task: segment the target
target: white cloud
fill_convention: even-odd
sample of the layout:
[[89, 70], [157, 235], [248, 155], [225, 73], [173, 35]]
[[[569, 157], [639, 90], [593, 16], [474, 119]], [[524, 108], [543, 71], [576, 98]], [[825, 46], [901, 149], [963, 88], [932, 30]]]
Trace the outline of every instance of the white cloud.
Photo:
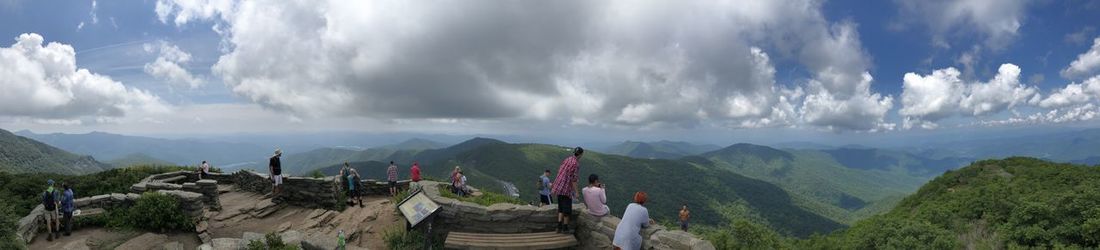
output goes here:
[[1084, 104], [1063, 108], [1059, 108], [1041, 112], [1034, 113], [1026, 116], [1018, 115], [1006, 119], [998, 120], [985, 120], [977, 122], [976, 124], [986, 126], [1018, 125], [1019, 124], [1038, 124], [1075, 122], [1092, 120], [1100, 116], [1100, 107], [1092, 103]]
[[1039, 106], [1045, 108], [1058, 108], [1073, 105], [1078, 105], [1087, 103], [1095, 99], [1100, 99], [1100, 76], [1095, 76], [1080, 83], [1073, 83], [1069, 84], [1063, 88], [1054, 90], [1049, 96], [1039, 102]]
[[79, 30], [83, 30], [82, 29], [85, 25], [86, 24], [82, 21], [78, 24], [77, 28], [78, 32]]
[[1071, 62], [1069, 66], [1061, 71], [1061, 76], [1072, 79], [1082, 78], [1100, 70], [1100, 37], [1094, 39], [1092, 47], [1085, 53], [1078, 55], [1077, 59]]
[[98, 19], [96, 11], [97, 11], [97, 2], [94, 0], [91, 3], [91, 9], [89, 14], [93, 25], [98, 23]]
[[1015, 38], [1025, 19], [1025, 9], [1031, 1], [1023, 0], [898, 0], [902, 20], [914, 20], [928, 27], [933, 34], [933, 43], [938, 46], [949, 47], [948, 36], [976, 33], [982, 35], [984, 42], [988, 47], [996, 49], [1005, 47]]
[[191, 59], [191, 55], [183, 51], [176, 46], [164, 41], [161, 41], [155, 44], [143, 44], [144, 50], [148, 53], [158, 53], [158, 57], [153, 62], [145, 64], [144, 71], [157, 79], [164, 80], [171, 84], [186, 86], [192, 89], [200, 87], [205, 82], [200, 78], [196, 77], [191, 73], [180, 65], [188, 63]]
[[[954, 68], [939, 69], [926, 76], [922, 76], [912, 72], [904, 74], [903, 81], [903, 91], [901, 97], [902, 108], [898, 111], [899, 115], [904, 116], [907, 122], [902, 126], [907, 129], [911, 127], [910, 121], [936, 121], [957, 114], [959, 103], [966, 86], [959, 77], [961, 73]], [[935, 125], [929, 124], [921, 127], [935, 127]]]
[[[713, 2], [709, 1], [558, 1], [524, 5], [470, 2], [344, 1], [158, 1], [155, 11], [161, 21], [179, 26], [195, 21], [210, 21], [223, 37], [225, 53], [211, 69], [235, 93], [263, 106], [304, 116], [346, 115], [398, 119], [505, 119], [519, 117], [600, 126], [695, 126], [706, 122], [738, 127], [805, 125], [840, 130], [874, 130], [889, 127], [882, 119], [892, 106], [892, 97], [871, 92], [870, 60], [861, 47], [854, 23], [830, 24], [822, 15], [820, 2], [810, 0]], [[760, 46], [805, 66], [813, 77], [805, 87], [776, 83], [769, 55]]]
[[1005, 110], [1034, 101], [1039, 99], [1037, 87], [1027, 86], [1021, 83], [1019, 78], [1021, 71], [1018, 66], [1011, 64], [1003, 64], [999, 67], [998, 74], [988, 82], [979, 82], [967, 83], [960, 79], [960, 72], [954, 68], [935, 70], [932, 74], [925, 76], [910, 72], [906, 74], [903, 80], [902, 107], [898, 112], [904, 117], [903, 128], [907, 129], [916, 126], [927, 128], [939, 127], [935, 123], [940, 120], [957, 114], [969, 116], [985, 116], [999, 113]]
[[86, 69], [76, 67], [75, 53], [71, 46], [54, 42], [43, 45], [44, 40], [42, 36], [33, 33], [20, 35], [11, 47], [0, 47], [0, 75], [5, 76], [0, 78], [0, 116], [34, 118], [55, 123], [73, 124], [71, 120], [76, 119], [102, 117], [120, 117], [132, 112], [163, 112], [169, 109], [158, 97], [143, 90], [128, 87], [108, 77], [92, 73]]
[[998, 68], [998, 73], [990, 82], [984, 83], [980, 83], [969, 86], [968, 95], [964, 96], [960, 105], [964, 110], [969, 112], [975, 116], [996, 113], [1026, 102], [1038, 93], [1038, 89], [1033, 86], [1029, 87], [1022, 84], [1019, 79], [1021, 71], [1019, 67], [1013, 64], [1003, 64]]

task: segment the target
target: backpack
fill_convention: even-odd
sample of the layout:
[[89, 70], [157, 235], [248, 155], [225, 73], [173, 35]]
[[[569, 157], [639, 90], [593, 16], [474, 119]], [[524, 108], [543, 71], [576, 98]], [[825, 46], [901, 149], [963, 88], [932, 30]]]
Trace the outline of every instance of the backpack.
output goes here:
[[52, 211], [56, 210], [55, 191], [51, 192], [47, 190], [47, 191], [43, 193], [43, 196], [42, 203], [47, 211]]
[[543, 185], [542, 176], [538, 176], [540, 177], [537, 177], [537, 181], [536, 189], [541, 191], [543, 189]]

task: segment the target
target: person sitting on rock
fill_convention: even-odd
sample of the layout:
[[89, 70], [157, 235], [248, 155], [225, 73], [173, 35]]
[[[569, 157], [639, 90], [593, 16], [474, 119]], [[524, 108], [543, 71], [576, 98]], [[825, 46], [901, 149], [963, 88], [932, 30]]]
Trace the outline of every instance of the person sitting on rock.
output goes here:
[[637, 192], [634, 196], [634, 203], [629, 204], [625, 211], [621, 221], [616, 228], [614, 237], [613, 244], [616, 249], [631, 250], [637, 250], [641, 249], [642, 239], [641, 234], [641, 229], [649, 227], [650, 224], [655, 224], [649, 217], [647, 208], [643, 206], [647, 201], [647, 194], [644, 192]]
[[452, 193], [459, 194], [458, 185], [459, 178], [461, 169], [459, 166], [455, 166], [454, 170], [452, 172], [449, 177], [450, 182], [452, 185], [451, 184], [451, 189]]
[[456, 193], [460, 196], [467, 196], [471, 194], [467, 188], [467, 179], [463, 172], [460, 169], [459, 171], [455, 177], [456, 181], [455, 183], [455, 187]]
[[599, 217], [605, 216], [609, 213], [609, 209], [606, 203], [606, 197], [604, 184], [599, 180], [599, 176], [595, 174], [591, 174], [588, 178], [589, 185], [582, 189], [584, 201], [587, 207], [587, 213], [594, 216]]
[[422, 188], [420, 185], [421, 177], [421, 173], [420, 168], [418, 164], [418, 162], [414, 161], [410, 169], [410, 193]]

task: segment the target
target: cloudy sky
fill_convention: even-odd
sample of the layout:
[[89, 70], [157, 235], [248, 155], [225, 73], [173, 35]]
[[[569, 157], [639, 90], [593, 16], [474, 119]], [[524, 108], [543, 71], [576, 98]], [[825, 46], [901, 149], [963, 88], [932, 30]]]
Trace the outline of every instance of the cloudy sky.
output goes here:
[[252, 0], [38, 1], [0, 0], [0, 69], [0, 127], [11, 130], [28, 129], [38, 132], [76, 132], [103, 131], [127, 134], [306, 133], [335, 131], [467, 134], [513, 134], [552, 137], [561, 132], [596, 136], [656, 138], [706, 134], [766, 136], [771, 133], [855, 136], [1037, 126], [1093, 126], [1100, 111], [1100, 12], [1100, 1], [961, 0], [831, 1], [796, 0], [662, 1], [478, 1], [436, 0], [428, 1]]

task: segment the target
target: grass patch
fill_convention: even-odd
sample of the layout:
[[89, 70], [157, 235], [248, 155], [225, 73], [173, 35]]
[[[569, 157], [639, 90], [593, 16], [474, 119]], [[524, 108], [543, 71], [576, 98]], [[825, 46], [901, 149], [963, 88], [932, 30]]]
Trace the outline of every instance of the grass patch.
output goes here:
[[443, 249], [444, 240], [440, 237], [433, 237], [431, 247], [427, 243], [428, 236], [423, 232], [417, 230], [411, 231], [405, 231], [403, 225], [390, 228], [383, 232], [383, 240], [386, 244], [388, 249], [400, 250], [427, 249]]
[[300, 249], [298, 246], [288, 245], [284, 242], [280, 235], [274, 232], [270, 232], [265, 235], [264, 240], [254, 240], [250, 241], [246, 247], [246, 249], [251, 250], [296, 250]]
[[449, 185], [444, 184], [438, 186], [441, 196], [454, 199], [473, 203], [485, 206], [489, 206], [498, 203], [507, 203], [521, 205], [526, 205], [529, 204], [517, 198], [512, 197], [497, 193], [489, 192], [483, 190], [481, 191], [482, 195], [477, 197], [471, 196], [461, 197], [451, 192]]

